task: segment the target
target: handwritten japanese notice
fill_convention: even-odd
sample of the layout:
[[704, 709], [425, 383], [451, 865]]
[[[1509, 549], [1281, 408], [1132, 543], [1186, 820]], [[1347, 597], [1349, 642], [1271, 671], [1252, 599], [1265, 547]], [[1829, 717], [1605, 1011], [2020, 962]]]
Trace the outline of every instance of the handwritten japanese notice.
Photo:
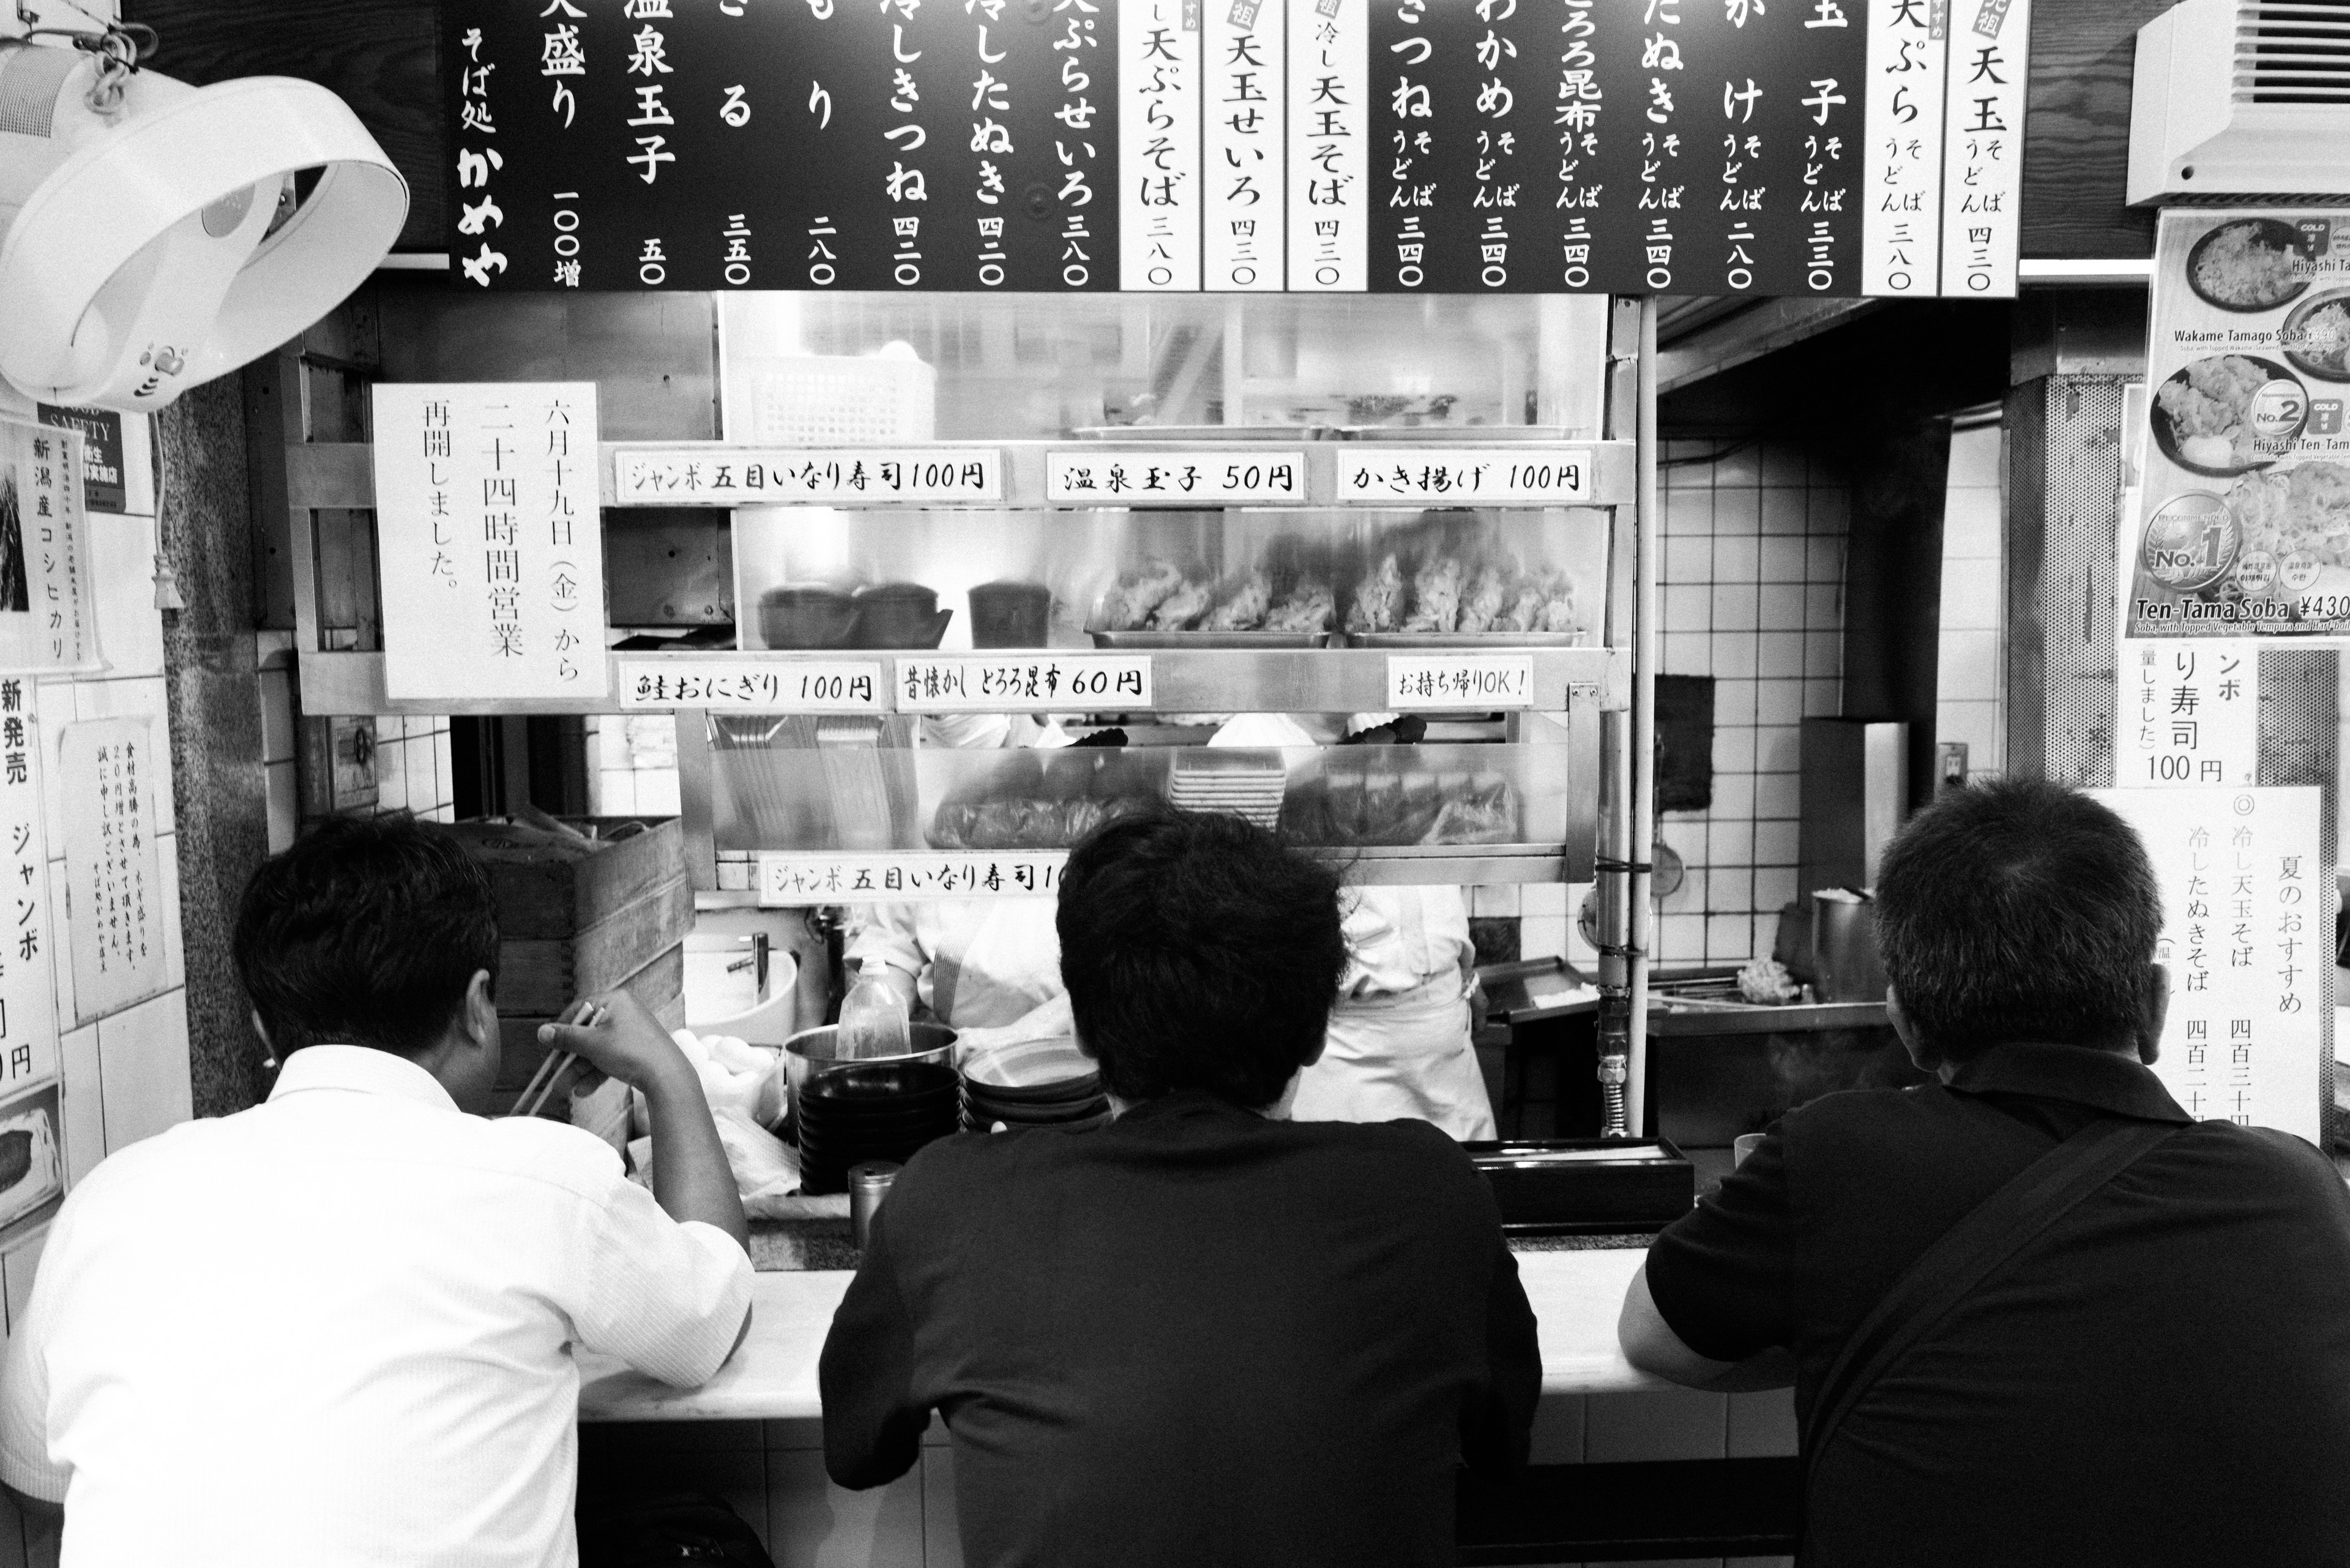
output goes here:
[[58, 1070], [58, 1035], [53, 977], [48, 882], [40, 774], [41, 747], [29, 680], [0, 676], [0, 1090], [16, 1090], [55, 1076]]
[[1003, 469], [1000, 449], [946, 447], [804, 450], [728, 447], [702, 452], [676, 449], [619, 449], [614, 455], [614, 502], [620, 505], [823, 505], [996, 501], [1003, 496]]
[[1055, 895], [1066, 851], [1007, 851], [973, 853], [845, 854], [768, 852], [756, 858], [756, 888], [762, 906], [783, 907], [874, 900], [888, 901]]
[[485, 289], [689, 289], [1665, 293], [1725, 296], [2012, 295], [2028, 0], [1014, 0], [747, 3], [442, 0], [442, 36], [456, 42], [461, 91], [447, 99], [452, 256], [463, 286]]
[[597, 477], [597, 389], [593, 382], [567, 383], [377, 384], [374, 389], [374, 462], [388, 695], [395, 699], [593, 698], [606, 694], [604, 570]]
[[895, 693], [898, 711], [910, 712], [977, 711], [1033, 711], [1054, 708], [1080, 708], [1099, 711], [1150, 708], [1153, 702], [1152, 660], [1149, 655], [1070, 654], [1065, 655], [901, 657], [896, 661]]
[[1587, 448], [1563, 446], [1459, 448], [1427, 446], [1386, 447], [1351, 444], [1336, 455], [1336, 495], [1341, 502], [1381, 504], [1568, 504], [1591, 500], [1596, 485], [1595, 454]]
[[2122, 655], [2116, 727], [2116, 784], [2121, 787], [2158, 787], [2179, 784], [2250, 785], [2256, 782], [2258, 757], [2258, 650], [2224, 641], [2125, 644]]
[[620, 657], [617, 661], [619, 704], [623, 711], [699, 709], [748, 712], [798, 713], [872, 712], [885, 710], [888, 689], [881, 664], [872, 661], [742, 659], [679, 661], [673, 659]]
[[0, 420], [0, 670], [58, 672], [100, 669], [84, 504], [84, 438], [75, 430]]
[[1046, 496], [1049, 501], [1117, 506], [1281, 502], [1305, 499], [1305, 460], [1302, 451], [1244, 449], [1238, 451], [1145, 451], [1052, 450], [1046, 455]]
[[2190, 788], [2100, 791], [2097, 797], [2138, 829], [2162, 888], [2166, 924], [2157, 957], [2170, 971], [2171, 1000], [2156, 1071], [2180, 1105], [2196, 1116], [2274, 1127], [2315, 1142], [2320, 1138], [2321, 1073], [2334, 947], [2333, 881], [2321, 852], [2321, 791], [2316, 788]]
[[1400, 711], [1471, 710], [1482, 711], [1532, 707], [1534, 700], [1533, 658], [1524, 654], [1470, 654], [1391, 655], [1387, 661], [1387, 707]]
[[154, 792], [163, 775], [153, 742], [151, 721], [142, 717], [99, 720], [67, 725], [59, 737], [59, 785], [64, 797], [68, 915], [66, 926], [74, 977], [75, 1012], [83, 1022], [104, 1016], [167, 989]]

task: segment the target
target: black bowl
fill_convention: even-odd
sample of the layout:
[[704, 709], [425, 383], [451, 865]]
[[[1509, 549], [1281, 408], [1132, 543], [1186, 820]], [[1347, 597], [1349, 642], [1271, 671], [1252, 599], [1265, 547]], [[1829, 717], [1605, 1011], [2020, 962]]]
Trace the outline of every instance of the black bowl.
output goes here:
[[1011, 1088], [965, 1078], [962, 1091], [967, 1096], [976, 1095], [1001, 1105], [1028, 1105], [1052, 1106], [1098, 1096], [1103, 1091], [1098, 1073], [1049, 1084]]
[[964, 1103], [965, 1113], [988, 1121], [1000, 1120], [1024, 1125], [1052, 1125], [1079, 1120], [1108, 1109], [1107, 1097], [1097, 1094], [1084, 1099], [1046, 1106], [1033, 1105], [1008, 1105], [980, 1095], [967, 1095]]
[[2195, 242], [2185, 258], [2182, 276], [2197, 297], [2216, 308], [2240, 314], [2253, 314], [2275, 309], [2299, 297], [2311, 286], [2307, 279], [2297, 281], [2273, 298], [2255, 304], [2232, 303], [2214, 298], [2204, 291], [2196, 281], [2196, 273], [2206, 249], [2225, 233], [2246, 226], [2251, 227], [2265, 244], [2276, 250], [2300, 250], [2301, 234], [2293, 224], [2273, 218], [2239, 218], [2218, 225]]
[[952, 1091], [961, 1082], [955, 1069], [941, 1063], [916, 1063], [867, 1067], [851, 1066], [833, 1069], [811, 1075], [800, 1089], [802, 1098], [840, 1102], [852, 1102]]
[[919, 1133], [926, 1129], [952, 1125], [960, 1107], [951, 1102], [906, 1111], [845, 1117], [804, 1115], [798, 1127], [803, 1140], [812, 1135], [819, 1138], [858, 1137], [866, 1138]]

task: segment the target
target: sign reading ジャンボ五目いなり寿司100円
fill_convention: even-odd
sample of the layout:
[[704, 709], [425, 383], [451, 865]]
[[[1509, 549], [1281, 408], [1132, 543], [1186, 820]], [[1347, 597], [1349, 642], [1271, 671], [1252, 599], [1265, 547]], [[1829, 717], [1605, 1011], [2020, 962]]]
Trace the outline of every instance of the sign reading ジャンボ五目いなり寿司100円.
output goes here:
[[2350, 637], [2350, 213], [2318, 210], [2180, 210], [2165, 213], [2158, 228], [2144, 421], [2125, 434], [2137, 457], [2135, 514], [2124, 520], [2125, 635], [2134, 638]]
[[2001, 297], [2014, 294], [2030, 0], [443, 0], [442, 35], [460, 77], [449, 101], [450, 248], [460, 286], [498, 290], [798, 289], [1069, 292], [1582, 293]]

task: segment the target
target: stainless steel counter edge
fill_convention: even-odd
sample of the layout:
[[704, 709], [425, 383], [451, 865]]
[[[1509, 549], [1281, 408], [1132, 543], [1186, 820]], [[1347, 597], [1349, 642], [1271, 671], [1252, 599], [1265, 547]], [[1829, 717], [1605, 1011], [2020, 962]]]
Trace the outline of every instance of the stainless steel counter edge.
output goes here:
[[[602, 1357], [583, 1355], [580, 1416], [588, 1422], [820, 1418], [817, 1363], [831, 1318], [852, 1276], [845, 1272], [765, 1273], [755, 1276], [754, 1317], [748, 1334], [734, 1356], [710, 1383], [696, 1390], [676, 1390]], [[1630, 1366], [1617, 1345], [1616, 1326], [1623, 1293], [1646, 1251], [1631, 1249], [1518, 1253], [1518, 1268], [1539, 1325], [1544, 1397], [1672, 1391], [1677, 1386]]]

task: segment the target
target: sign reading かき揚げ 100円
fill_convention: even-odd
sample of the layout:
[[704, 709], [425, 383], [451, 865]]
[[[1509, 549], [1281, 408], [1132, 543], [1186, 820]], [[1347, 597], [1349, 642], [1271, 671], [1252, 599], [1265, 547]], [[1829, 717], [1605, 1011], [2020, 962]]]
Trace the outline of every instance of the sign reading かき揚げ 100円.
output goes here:
[[1771, 296], [2005, 296], [2013, 293], [2030, 0], [549, 0], [545, 5], [442, 0], [461, 89], [450, 97], [452, 250], [463, 281], [478, 288], [1658, 293]]
[[2137, 514], [2125, 532], [2129, 583], [2125, 634], [2132, 638], [2350, 637], [2350, 214], [2334, 210], [2166, 212], [2158, 232], [2148, 358], [2146, 441]]

